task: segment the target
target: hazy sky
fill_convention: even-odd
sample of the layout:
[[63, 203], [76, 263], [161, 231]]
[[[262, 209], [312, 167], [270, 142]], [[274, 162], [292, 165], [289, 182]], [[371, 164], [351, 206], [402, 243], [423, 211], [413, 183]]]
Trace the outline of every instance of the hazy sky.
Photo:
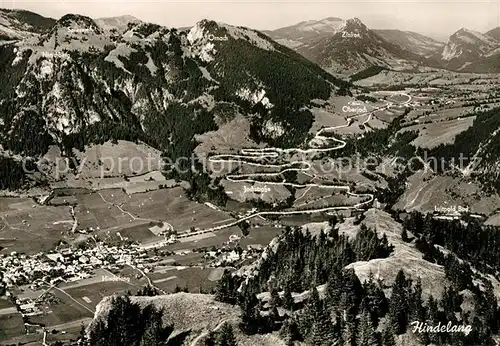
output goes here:
[[383, 28], [409, 30], [444, 38], [462, 27], [484, 32], [500, 25], [500, 0], [438, 1], [410, 1], [406, 0], [392, 1], [385, 0], [351, 1], [328, 0], [324, 1], [230, 1], [148, 0], [144, 1], [130, 0], [40, 0], [36, 1], [12, 0], [0, 0], [0, 7], [27, 9], [48, 16], [57, 18], [67, 13], [81, 13], [95, 18], [128, 14], [143, 20], [169, 26], [189, 26], [204, 18], [260, 29], [272, 29], [294, 24], [303, 20], [320, 19], [333, 16], [345, 19], [358, 17], [370, 28], [379, 29]]

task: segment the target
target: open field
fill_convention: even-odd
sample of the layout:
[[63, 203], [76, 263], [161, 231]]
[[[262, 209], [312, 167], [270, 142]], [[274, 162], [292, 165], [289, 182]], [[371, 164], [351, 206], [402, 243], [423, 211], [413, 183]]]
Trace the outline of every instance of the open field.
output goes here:
[[93, 310], [78, 301], [73, 300], [67, 294], [56, 289], [50, 291], [60, 302], [51, 304], [45, 303], [42, 304], [42, 311], [46, 311], [46, 314], [37, 316], [33, 316], [29, 318], [30, 323], [35, 324], [42, 324], [48, 327], [54, 326], [81, 319], [93, 316]]
[[[123, 238], [144, 242], [162, 240], [149, 230], [154, 224], [164, 222], [173, 226], [175, 230], [182, 232], [194, 227], [207, 228], [220, 222], [233, 220], [228, 213], [214, 209], [204, 204], [191, 201], [186, 197], [181, 186], [150, 192], [128, 195], [120, 189], [110, 189], [92, 193], [80, 194], [76, 196], [75, 217], [78, 222], [78, 230], [94, 231], [104, 238], [109, 236], [116, 237], [118, 231]], [[71, 229], [71, 224], [66, 226]]]
[[15, 306], [14, 305], [7, 297], [0, 297], [0, 310], [5, 309], [11, 308]]
[[370, 121], [368, 124], [373, 127], [372, 124], [377, 120], [378, 120], [384, 123], [389, 124], [390, 123], [404, 112], [405, 111], [401, 108], [402, 109], [395, 107], [392, 108], [387, 110], [382, 110], [375, 112], [373, 116], [374, 120]]
[[306, 204], [300, 204], [300, 207], [296, 210], [317, 209], [324, 208], [334, 206], [352, 206], [365, 200], [360, 197], [349, 196], [345, 196], [341, 194], [333, 194], [335, 195], [328, 196], [324, 198], [319, 198], [310, 202]]
[[[88, 229], [92, 227], [94, 229], [100, 228], [102, 230], [117, 228], [123, 225], [127, 225], [133, 223], [134, 219], [127, 214], [123, 213], [117, 208], [105, 202], [98, 193], [92, 193], [90, 194], [82, 195], [78, 196], [78, 204], [75, 208], [75, 217], [78, 221], [78, 229]], [[122, 190], [106, 190], [112, 195], [115, 193], [123, 194]]]
[[42, 345], [43, 335], [41, 334], [30, 334], [28, 335], [25, 334], [17, 336], [4, 341], [0, 341], [0, 345], [5, 346], [17, 345], [30, 346], [40, 346]]
[[[249, 221], [251, 225], [250, 227], [248, 236], [242, 236], [241, 230], [237, 227], [233, 227], [221, 230], [214, 233], [207, 233], [212, 235], [206, 238], [198, 239], [194, 237], [190, 238], [183, 238], [181, 242], [165, 246], [158, 249], [161, 250], [179, 252], [191, 251], [193, 249], [203, 248], [220, 247], [220, 245], [229, 241], [230, 236], [235, 235], [241, 237], [241, 239], [234, 243], [239, 244], [244, 250], [248, 244], [249, 245], [259, 244], [265, 246], [277, 235], [282, 232], [271, 226], [269, 221], [257, 222], [261, 219], [256, 218]], [[188, 253], [181, 258], [176, 255], [174, 256], [168, 257], [169, 260], [178, 262], [183, 261], [194, 256], [193, 253]]]
[[412, 110], [405, 116], [401, 124], [403, 129], [410, 126], [422, 124], [427, 123], [436, 123], [442, 121], [454, 120], [455, 119], [467, 117], [473, 112], [473, 107], [464, 107], [451, 105], [446, 108], [436, 108], [436, 106], [429, 106], [425, 105]]
[[[387, 123], [380, 118], [378, 118], [378, 115], [373, 115], [371, 120], [364, 126], [368, 128], [369, 129], [382, 129], [387, 127]], [[389, 112], [386, 111], [379, 111], [381, 112], [377, 112], [377, 114], [384, 114], [384, 115]], [[392, 114], [392, 113], [393, 112], [389, 113]]]
[[255, 244], [261, 245], [264, 247], [268, 245], [271, 241], [273, 239], [281, 234], [283, 230], [270, 226], [259, 226], [257, 229], [255, 226], [250, 229], [249, 235], [243, 238], [239, 241], [239, 245], [245, 250], [249, 245], [257, 245]]
[[[174, 262], [171, 262], [172, 266], [167, 265], [166, 268], [178, 267], [187, 266], [195, 266], [202, 265], [207, 261], [203, 259], [204, 253], [202, 252], [192, 252], [192, 250], [186, 249], [176, 250], [175, 255], [170, 257]], [[157, 267], [153, 273], [160, 271], [165, 270], [165, 267]]]
[[32, 254], [51, 249], [71, 228], [71, 223], [65, 223], [61, 221], [72, 221], [69, 207], [65, 206], [56, 207], [52, 206], [43, 206], [37, 205], [32, 199], [12, 198], [0, 198], [0, 246], [4, 247], [2, 253], [15, 251], [30, 254]]
[[[289, 215], [280, 217], [280, 223], [284, 226], [277, 227], [276, 226], [276, 230], [280, 231], [284, 231], [285, 226], [291, 226], [289, 227], [299, 226], [303, 226], [307, 224], [318, 222], [324, 222], [328, 218], [328, 214], [324, 213], [315, 213], [317, 214], [297, 215]], [[342, 211], [338, 212], [342, 214]]]
[[427, 85], [433, 85], [437, 86], [444, 85], [462, 85], [473, 84], [480, 85], [489, 83], [494, 85], [499, 83], [500, 79], [497, 74], [483, 74], [461, 73], [457, 73], [444, 70], [433, 69], [433, 71], [427, 72], [414, 73], [404, 72], [384, 71], [374, 76], [355, 82], [356, 85], [368, 87], [372, 87], [376, 86], [381, 87], [402, 84], [416, 84], [424, 86]]
[[98, 189], [102, 190], [107, 189], [124, 189], [127, 194], [143, 193], [144, 192], [157, 190], [161, 187], [172, 187], [176, 185], [175, 180], [167, 180], [160, 171], [153, 171], [140, 175], [132, 176], [125, 179], [124, 177], [108, 178], [95, 178], [86, 180], [86, 186], [93, 189]]
[[175, 252], [195, 249], [197, 248], [217, 246], [223, 243], [228, 241], [230, 236], [234, 234], [241, 235], [241, 230], [238, 228], [229, 228], [213, 233], [209, 233], [205, 234], [205, 237], [200, 237], [196, 236], [184, 238], [183, 237], [182, 242], [178, 242], [174, 244], [167, 245], [161, 249]]
[[484, 223], [487, 225], [496, 226], [500, 226], [500, 213], [497, 213], [493, 215]]
[[413, 131], [418, 131], [419, 136], [411, 143], [417, 147], [430, 149], [441, 144], [452, 144], [456, 136], [470, 127], [473, 123], [475, 117], [467, 117], [460, 119], [446, 120], [437, 122], [414, 125], [403, 128], [400, 132]]
[[447, 108], [435, 110], [433, 110], [430, 114], [421, 116], [417, 119], [421, 122], [431, 121], [433, 122], [447, 120], [452, 120], [461, 117], [466, 116], [473, 111], [473, 107], [455, 107], [451, 108]]
[[[51, 331], [55, 329], [59, 332], [54, 334], [49, 332], [47, 335], [46, 341], [52, 345], [58, 341], [64, 342], [70, 340], [76, 340], [80, 335], [81, 327], [86, 325], [91, 322], [86, 319], [83, 320], [75, 321], [71, 323], [64, 324], [52, 329]], [[60, 333], [64, 330], [64, 334]], [[29, 344], [26, 346], [30, 346]]]
[[20, 313], [13, 313], [15, 314], [0, 315], [0, 342], [19, 336], [24, 335], [24, 325], [22, 317]]
[[[88, 179], [106, 177], [118, 177], [139, 175], [158, 170], [161, 157], [161, 152], [145, 144], [119, 140], [117, 144], [108, 141], [102, 144], [87, 146], [84, 153], [77, 151], [77, 155], [79, 170], [78, 179], [84, 181]], [[61, 175], [67, 178], [76, 178], [73, 174], [66, 171], [65, 163], [61, 158], [60, 150], [56, 147], [52, 147], [44, 157], [49, 161], [57, 164]]]
[[[95, 310], [96, 305], [105, 297], [115, 294], [124, 294], [128, 290], [135, 292], [139, 288], [140, 288], [148, 282], [144, 278], [142, 286], [136, 287], [138, 286], [133, 286], [127, 282], [121, 281], [112, 281], [100, 282], [88, 285], [66, 289], [65, 292], [70, 295], [80, 303], [90, 309]], [[72, 320], [64, 321], [65, 323]]]
[[337, 191], [333, 190], [316, 187], [297, 189], [295, 195], [294, 207], [299, 207], [306, 204], [318, 199], [331, 197]]
[[[148, 224], [136, 221], [129, 225], [123, 225], [119, 231], [117, 231], [122, 238], [127, 239], [134, 241], [140, 242], [147, 241], [153, 239], [162, 239], [162, 237], [156, 236], [151, 231], [149, 222]], [[115, 233], [114, 239], [119, 240], [119, 236]]]
[[384, 96], [385, 98], [388, 102], [392, 102], [398, 104], [399, 104], [406, 101], [407, 99], [405, 96], [397, 94], [386, 94], [386, 93], [382, 91], [383, 92], [374, 92], [373, 95], [377, 97]]
[[215, 288], [216, 282], [209, 280], [210, 273], [217, 269], [213, 268], [183, 267], [176, 267], [160, 273], [153, 273], [149, 275], [157, 287], [167, 292], [173, 293], [178, 285], [181, 288], [187, 287], [191, 293], [199, 293], [200, 287], [202, 288], [202, 291], [210, 291]]
[[310, 132], [314, 134], [324, 127], [329, 127], [338, 126], [346, 124], [346, 117], [342, 114], [325, 111], [324, 109], [316, 108], [312, 108], [311, 111], [314, 116], [314, 122], [311, 128]]
[[[376, 163], [374, 160], [359, 160], [351, 159], [344, 161], [341, 159], [328, 159], [328, 158], [313, 162], [312, 170], [319, 179], [332, 182], [339, 182], [338, 185], [345, 185], [344, 183], [350, 183], [351, 187], [355, 185], [359, 188], [366, 188], [385, 187], [386, 183], [382, 178], [376, 179], [376, 177], [368, 177], [367, 175], [361, 174], [366, 169], [368, 165]], [[333, 189], [329, 190], [339, 192], [344, 190], [341, 189], [337, 190]]]
[[[131, 214], [140, 220], [147, 221], [165, 221], [171, 224], [175, 230], [182, 231], [188, 230], [192, 227], [207, 228], [216, 222], [229, 219], [230, 215], [226, 212], [215, 210], [204, 204], [191, 201], [186, 197], [181, 187], [173, 187], [175, 188], [161, 190], [128, 196], [121, 191], [116, 190], [102, 191], [103, 198], [108, 202], [118, 206]], [[132, 219], [129, 215], [125, 214], [125, 218]]]
[[432, 176], [428, 173], [424, 174], [422, 170], [411, 176], [408, 181], [408, 185], [406, 190], [395, 205], [394, 208], [408, 211], [413, 210], [417, 210], [423, 212], [433, 212], [436, 207], [456, 206], [469, 207], [471, 213], [484, 214], [488, 216], [498, 209], [500, 202], [500, 196], [493, 194], [489, 196], [482, 195], [480, 188], [476, 183], [467, 181], [466, 179], [455, 178], [448, 176]]
[[[249, 138], [250, 130], [250, 122], [243, 116], [239, 114], [236, 114], [233, 119], [221, 125], [217, 131], [208, 132], [202, 135], [197, 135], [196, 140], [200, 143], [195, 149], [195, 153], [200, 157], [202, 162], [205, 162], [205, 159], [208, 153], [213, 153], [216, 149], [218, 153], [234, 153], [243, 148], [254, 147], [258, 145]], [[213, 176], [217, 175], [221, 175], [225, 172], [220, 172], [220, 174], [212, 174]]]

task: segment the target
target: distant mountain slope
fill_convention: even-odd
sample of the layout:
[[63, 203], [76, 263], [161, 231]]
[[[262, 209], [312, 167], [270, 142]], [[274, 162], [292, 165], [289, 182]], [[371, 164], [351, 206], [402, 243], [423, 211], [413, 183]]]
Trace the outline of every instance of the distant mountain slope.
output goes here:
[[53, 18], [47, 18], [32, 12], [21, 10], [16, 10], [0, 9], [0, 41], [7, 41], [20, 39], [30, 37], [34, 35], [42, 33], [50, 29], [56, 22]]
[[322, 20], [314, 20], [306, 21], [290, 26], [271, 31], [262, 31], [278, 42], [291, 48], [297, 48], [300, 46], [307, 45], [312, 41], [316, 41], [322, 38], [325, 38], [341, 30], [345, 25], [345, 21], [342, 19], [334, 17], [330, 17]]
[[374, 30], [375, 34], [376, 33], [389, 42], [394, 43], [399, 45], [406, 50], [424, 56], [428, 56], [443, 48], [444, 44], [443, 42], [440, 42], [428, 37], [414, 32], [409, 31], [393, 30]]
[[[444, 67], [455, 71], [472, 72], [496, 72], [498, 67], [496, 62], [497, 54], [500, 53], [497, 48], [500, 48], [500, 42], [491, 36], [474, 31], [462, 28], [449, 37], [448, 41], [440, 54], [436, 54], [434, 57], [439, 59]], [[495, 56], [494, 59], [490, 57]]]
[[114, 29], [122, 33], [128, 29], [128, 24], [138, 24], [142, 22], [134, 16], [124, 15], [124, 16], [101, 18], [99, 18], [94, 20], [100, 27], [106, 30], [112, 30]]
[[498, 41], [500, 41], [500, 27], [497, 27], [487, 32], [486, 35], [487, 35], [497, 40]]
[[405, 50], [398, 45], [390, 43], [365, 26], [358, 18], [346, 20], [345, 24], [340, 31], [326, 38], [314, 42], [307, 46], [299, 47], [298, 51], [306, 57], [317, 63], [328, 71], [335, 73], [347, 73], [351, 74], [367, 68], [371, 66], [380, 66], [388, 68], [400, 69], [411, 68], [417, 65], [416, 60], [421, 58], [417, 55]]
[[321, 21], [303, 22], [293, 26], [276, 30], [268, 34], [273, 38], [297, 51], [307, 58], [316, 63], [331, 73], [352, 74], [373, 66], [379, 66], [397, 69], [411, 69], [418, 65], [417, 61], [422, 58], [415, 53], [406, 50], [399, 45], [389, 42], [375, 32], [369, 29], [357, 18], [346, 20], [342, 20], [338, 18], [328, 18]]
[[462, 28], [451, 36], [443, 50], [442, 57], [445, 60], [450, 61], [454, 59], [466, 57], [467, 58], [474, 57], [478, 57], [489, 52], [493, 49], [499, 46], [500, 43], [492, 37], [482, 34], [478, 32]]

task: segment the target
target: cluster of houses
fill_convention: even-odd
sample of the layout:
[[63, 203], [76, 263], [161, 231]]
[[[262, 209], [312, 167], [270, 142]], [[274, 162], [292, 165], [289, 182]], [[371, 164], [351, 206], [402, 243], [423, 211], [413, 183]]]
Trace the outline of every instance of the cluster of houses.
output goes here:
[[235, 249], [230, 250], [224, 249], [219, 249], [215, 251], [210, 251], [206, 252], [204, 258], [212, 261], [210, 266], [217, 267], [225, 267], [231, 265], [235, 265], [239, 262], [241, 264], [246, 260], [254, 260], [260, 257], [260, 255], [263, 251], [263, 247], [259, 245], [255, 245], [249, 246], [247, 250]]
[[239, 262], [240, 264], [247, 260], [259, 258], [263, 250], [262, 246], [258, 244], [252, 245], [248, 245], [246, 251], [239, 247], [235, 248], [231, 245], [239, 241], [241, 237], [233, 234], [229, 237], [229, 241], [224, 243], [220, 249], [213, 249], [205, 252], [204, 258], [211, 261], [211, 266], [216, 267], [224, 267], [230, 265], [235, 265]]
[[57, 250], [47, 254], [41, 253], [33, 256], [29, 256], [15, 252], [8, 254], [0, 255], [0, 270], [3, 274], [2, 280], [7, 288], [15, 286], [29, 285], [31, 289], [35, 290], [48, 283], [54, 284], [59, 281], [72, 282], [91, 277], [94, 269], [105, 268], [111, 271], [119, 270], [123, 266], [129, 264], [140, 268], [144, 268], [146, 264], [154, 260], [148, 257], [147, 252], [133, 245], [127, 247], [109, 246], [103, 243], [99, 243], [94, 247], [86, 249], [80, 249], [66, 248]]

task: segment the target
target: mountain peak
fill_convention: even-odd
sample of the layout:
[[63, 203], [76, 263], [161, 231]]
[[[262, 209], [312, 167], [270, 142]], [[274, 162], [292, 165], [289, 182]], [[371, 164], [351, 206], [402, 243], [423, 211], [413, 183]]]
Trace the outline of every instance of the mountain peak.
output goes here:
[[212, 29], [213, 29], [219, 26], [217, 22], [211, 20], [205, 19], [203, 19], [199, 21], [188, 31], [187, 38], [190, 43], [193, 44], [197, 41], [204, 40], [202, 39], [207, 39], [208, 41], [208, 35]]
[[314, 22], [308, 24], [312, 24], [314, 23], [318, 24], [332, 25], [336, 26], [340, 23], [344, 22], [344, 20], [340, 18], [336, 17], [330, 17], [317, 21], [312, 21]]
[[139, 22], [142, 20], [140, 20], [134, 16], [130, 15], [120, 15], [122, 16], [104, 17], [99, 18], [97, 19], [104, 20], [118, 20], [135, 21]]
[[450, 36], [449, 42], [453, 42], [460, 41], [467, 44], [478, 44], [490, 46], [494, 46], [500, 44], [493, 37], [483, 34], [477, 31], [472, 30], [465, 28], [461, 28]]
[[356, 18], [352, 18], [345, 21], [345, 22], [343, 30], [345, 32], [349, 32], [361, 34], [368, 34], [369, 30], [367, 27], [360, 19]]
[[467, 28], [462, 27], [453, 34], [452, 33], [451, 37], [460, 37], [460, 35], [465, 35], [469, 37], [476, 38], [482, 38], [484, 35], [481, 33], [477, 31], [472, 30]]
[[464, 34], [470, 35], [478, 37], [481, 37], [485, 36], [485, 35], [477, 31], [463, 27], [461, 28], [451, 35], [451, 37], [456, 37], [457, 35]]
[[346, 20], [345, 24], [346, 30], [353, 30], [358, 29], [363, 31], [367, 31], [368, 29], [364, 23], [358, 18], [354, 18]]
[[92, 31], [97, 34], [101, 34], [101, 30], [94, 20], [91, 18], [83, 15], [73, 14], [66, 14], [57, 21], [55, 27], [64, 27], [71, 30], [85, 30]]
[[100, 27], [105, 30], [116, 30], [119, 32], [125, 32], [128, 28], [129, 24], [138, 24], [143, 22], [136, 17], [129, 15], [121, 15], [123, 16], [108, 17], [98, 18], [94, 20], [96, 24]]
[[451, 35], [441, 55], [441, 59], [447, 63], [447, 67], [453, 69], [460, 70], [468, 66], [471, 61], [476, 61], [486, 55], [500, 46], [500, 42], [492, 37], [470, 29], [462, 28]]
[[206, 19], [203, 19], [190, 29], [187, 36], [188, 41], [192, 44], [199, 44], [203, 45], [204, 52], [208, 49], [213, 50], [215, 45], [220, 44], [231, 39], [238, 40], [245, 40], [259, 48], [266, 50], [274, 50], [274, 42], [259, 32], [255, 30], [243, 27], [238, 27], [224, 23]]
[[346, 20], [348, 21], [347, 22], [359, 25], [364, 25], [362, 21], [359, 18], [355, 17], [351, 19]]

